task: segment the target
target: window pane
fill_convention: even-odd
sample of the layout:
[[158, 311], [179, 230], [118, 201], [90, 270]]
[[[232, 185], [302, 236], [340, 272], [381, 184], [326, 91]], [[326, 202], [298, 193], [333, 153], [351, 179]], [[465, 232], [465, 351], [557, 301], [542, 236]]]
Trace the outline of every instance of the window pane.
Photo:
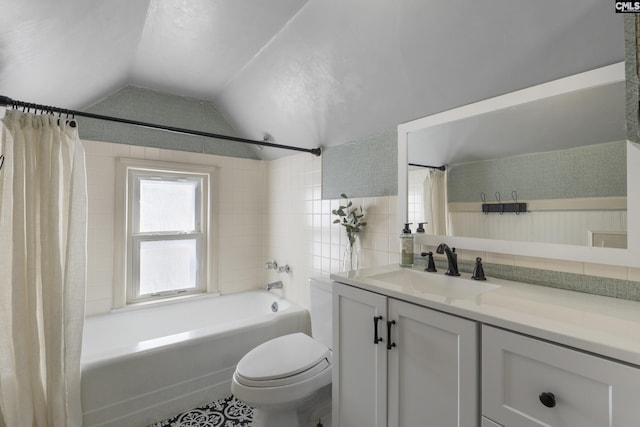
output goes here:
[[141, 295], [179, 289], [196, 288], [196, 239], [186, 239], [184, 240], [174, 240], [144, 241], [140, 242], [140, 264], [139, 291]]
[[196, 199], [197, 181], [177, 181], [140, 179], [140, 199], [139, 232], [190, 231], [194, 231], [196, 222]]

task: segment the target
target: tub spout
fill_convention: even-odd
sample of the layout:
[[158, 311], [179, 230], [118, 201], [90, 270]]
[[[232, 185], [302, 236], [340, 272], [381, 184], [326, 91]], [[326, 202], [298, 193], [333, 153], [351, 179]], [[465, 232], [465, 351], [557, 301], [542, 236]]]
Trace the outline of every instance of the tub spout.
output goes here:
[[266, 285], [266, 290], [269, 291], [272, 289], [281, 289], [283, 288], [283, 284], [282, 281], [275, 281], [277, 282], [273, 282]]

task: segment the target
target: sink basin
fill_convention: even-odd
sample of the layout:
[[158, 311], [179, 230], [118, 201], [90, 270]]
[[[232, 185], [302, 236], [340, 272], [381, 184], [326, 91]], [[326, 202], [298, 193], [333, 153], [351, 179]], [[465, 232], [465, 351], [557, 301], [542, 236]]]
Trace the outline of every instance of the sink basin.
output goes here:
[[369, 279], [385, 282], [394, 285], [400, 286], [405, 289], [410, 288], [416, 292], [434, 294], [449, 298], [459, 299], [466, 298], [472, 298], [478, 295], [497, 289], [500, 285], [469, 279], [462, 277], [452, 277], [437, 273], [428, 273], [407, 269], [402, 269], [395, 271], [371, 275]]

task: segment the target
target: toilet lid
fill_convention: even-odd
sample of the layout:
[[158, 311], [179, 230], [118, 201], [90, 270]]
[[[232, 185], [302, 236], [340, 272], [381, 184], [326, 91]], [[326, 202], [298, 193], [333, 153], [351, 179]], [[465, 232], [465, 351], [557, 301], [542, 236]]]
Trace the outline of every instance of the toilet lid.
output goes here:
[[242, 382], [248, 385], [258, 382], [273, 383], [273, 380], [282, 380], [289, 377], [292, 381], [283, 381], [287, 383], [301, 380], [298, 374], [308, 371], [310, 375], [301, 375], [305, 378], [311, 376], [329, 367], [330, 351], [327, 347], [305, 334], [301, 333], [295, 333], [273, 339], [258, 346], [246, 354], [237, 365], [236, 374]]

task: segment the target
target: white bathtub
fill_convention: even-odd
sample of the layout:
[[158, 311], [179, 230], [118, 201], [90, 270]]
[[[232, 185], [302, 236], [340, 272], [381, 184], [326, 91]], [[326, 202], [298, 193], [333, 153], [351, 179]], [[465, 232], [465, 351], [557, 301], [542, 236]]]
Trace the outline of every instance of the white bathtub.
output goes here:
[[[257, 345], [277, 336], [300, 331], [309, 333], [310, 327], [309, 315], [306, 309], [267, 291], [253, 291], [223, 296], [206, 296], [113, 311], [108, 314], [90, 317], [85, 320], [82, 356], [82, 398], [84, 427], [95, 426], [141, 427], [230, 394], [230, 383], [236, 364], [243, 355]], [[271, 306], [274, 301], [280, 306], [278, 312], [273, 312]]]

